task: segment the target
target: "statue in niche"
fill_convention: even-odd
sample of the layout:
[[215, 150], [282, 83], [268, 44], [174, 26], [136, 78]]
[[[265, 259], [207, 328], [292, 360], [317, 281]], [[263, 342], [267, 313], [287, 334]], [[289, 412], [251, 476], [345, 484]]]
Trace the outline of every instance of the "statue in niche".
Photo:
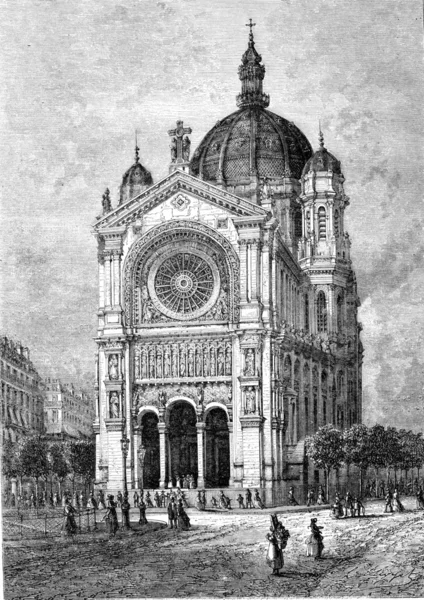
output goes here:
[[118, 367], [118, 356], [115, 354], [113, 354], [109, 356], [108, 363], [108, 367], [109, 379], [114, 380], [118, 379], [119, 378]]
[[266, 177], [264, 178], [263, 178], [261, 187], [260, 191], [260, 195], [261, 199], [262, 202], [272, 200], [274, 194], [271, 186], [267, 177]]
[[139, 353], [136, 353], [135, 356], [135, 377], [136, 379], [140, 379], [141, 375], [140, 370], [140, 357]]
[[227, 296], [226, 291], [222, 290], [220, 293], [215, 309], [214, 313], [214, 317], [218, 320], [223, 320], [227, 318], [228, 316], [228, 307]]
[[159, 347], [157, 351], [156, 362], [156, 374], [157, 378], [162, 378], [162, 349], [160, 348]]
[[216, 374], [215, 368], [216, 370], [215, 352], [214, 348], [211, 348], [210, 351], [210, 374], [211, 376], [215, 376]]
[[171, 152], [171, 162], [173, 163], [176, 161], [177, 157], [177, 140], [174, 136], [171, 140], [170, 148]]
[[161, 390], [158, 395], [159, 404], [164, 407], [166, 406], [167, 399], [166, 392], [163, 390]]
[[185, 377], [186, 375], [186, 351], [184, 346], [182, 346], [180, 353], [180, 375], [181, 377]]
[[143, 392], [143, 388], [139, 387], [133, 394], [133, 406], [136, 412], [138, 412], [144, 401]]
[[202, 363], [201, 352], [200, 348], [197, 348], [196, 351], [196, 376], [199, 377], [202, 375]]
[[249, 387], [246, 392], [246, 412], [250, 414], [255, 414], [256, 412], [256, 393], [254, 389], [255, 388]]
[[177, 347], [173, 347], [172, 352], [172, 377], [178, 377], [178, 349]]
[[206, 348], [204, 348], [203, 351], [203, 376], [207, 376], [209, 375], [208, 364], [208, 352]]
[[228, 404], [232, 404], [232, 386], [230, 385], [228, 386], [227, 397], [227, 402]]
[[219, 349], [217, 361], [218, 372], [218, 376], [224, 376], [225, 372], [225, 367], [224, 354], [222, 350], [223, 349]]
[[188, 162], [189, 160], [190, 154], [190, 150], [191, 142], [188, 136], [186, 135], [183, 140], [182, 145], [182, 156], [184, 161]]
[[165, 378], [169, 378], [171, 374], [171, 370], [170, 372], [171, 366], [169, 349], [165, 347], [164, 356], [164, 376]]
[[188, 375], [189, 377], [193, 377], [194, 375], [194, 360], [193, 349], [190, 348], [188, 352], [187, 364], [188, 366]]
[[152, 304], [150, 299], [148, 290], [147, 285], [144, 284], [141, 288], [140, 294], [141, 302], [141, 318], [142, 322], [151, 322], [153, 317], [152, 308]]
[[145, 351], [143, 351], [141, 355], [141, 376], [143, 379], [147, 378], [147, 356]]
[[249, 348], [246, 353], [245, 358], [245, 368], [244, 373], [245, 375], [254, 376], [255, 374], [255, 356], [253, 348]]
[[203, 386], [199, 386], [197, 389], [196, 398], [197, 396], [197, 404], [199, 407], [203, 406], [204, 398], [204, 391]]
[[226, 350], [225, 365], [226, 375], [231, 375], [232, 373], [232, 365], [231, 352], [231, 348], [229, 347], [228, 346]]
[[110, 393], [109, 404], [109, 415], [111, 419], [119, 418], [120, 414], [119, 407], [119, 398], [118, 393], [115, 391]]
[[155, 353], [153, 349], [152, 348], [149, 352], [149, 377], [150, 379], [154, 379], [155, 377]]

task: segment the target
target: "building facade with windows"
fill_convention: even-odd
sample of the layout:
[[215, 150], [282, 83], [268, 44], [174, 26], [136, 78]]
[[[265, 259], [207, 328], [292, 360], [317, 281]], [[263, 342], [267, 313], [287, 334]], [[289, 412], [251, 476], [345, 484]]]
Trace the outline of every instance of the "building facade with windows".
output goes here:
[[97, 483], [110, 490], [122, 489], [125, 477], [129, 487], [167, 487], [193, 477], [198, 487], [227, 488], [229, 494], [247, 487], [260, 488], [267, 504], [281, 503], [289, 486], [307, 486], [316, 477], [305, 456], [304, 438], [328, 422], [342, 428], [361, 421], [361, 375], [362, 349], [357, 312], [359, 301], [350, 255], [350, 241], [343, 222], [348, 204], [340, 162], [326, 149], [321, 133], [316, 152], [296, 125], [267, 109], [271, 98], [263, 91], [264, 68], [251, 34], [238, 72], [242, 84], [235, 112], [215, 123], [190, 159], [190, 129], [180, 121], [170, 132], [171, 156], [169, 175], [157, 183], [140, 161], [137, 146], [135, 162], [124, 175], [117, 207], [112, 207], [108, 189], [103, 196], [103, 214], [94, 225], [99, 257], [99, 292], [96, 420]]
[[58, 379], [48, 377], [45, 381], [45, 396], [44, 417], [46, 436], [50, 439], [68, 440], [86, 438], [90, 438], [93, 433], [93, 423], [95, 415], [93, 399], [83, 392], [77, 392], [72, 383], [63, 383]]
[[30, 351], [20, 343], [3, 336], [0, 340], [0, 351], [1, 369], [0, 378], [1, 382], [2, 420], [1, 434], [4, 441], [18, 442], [22, 437], [32, 434], [42, 434], [44, 430], [44, 392], [41, 378], [30, 359]]

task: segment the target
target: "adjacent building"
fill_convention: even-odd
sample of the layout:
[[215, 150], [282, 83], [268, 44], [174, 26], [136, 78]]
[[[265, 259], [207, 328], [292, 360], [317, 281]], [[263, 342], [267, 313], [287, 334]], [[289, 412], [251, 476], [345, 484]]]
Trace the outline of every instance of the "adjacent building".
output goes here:
[[103, 196], [103, 214], [93, 227], [98, 243], [99, 290], [96, 432], [96, 474], [98, 484], [112, 491], [122, 489], [124, 474], [129, 487], [166, 487], [193, 477], [199, 487], [226, 488], [230, 496], [247, 487], [259, 488], [268, 505], [282, 503], [290, 486], [304, 489], [320, 477], [306, 459], [304, 438], [329, 422], [342, 429], [362, 420], [362, 347], [357, 312], [359, 300], [350, 254], [350, 240], [343, 221], [348, 203], [340, 162], [326, 148], [321, 132], [317, 151], [295, 124], [267, 109], [271, 98], [262, 90], [265, 71], [250, 31], [248, 45], [238, 71], [241, 82], [236, 111], [220, 120], [211, 128], [190, 159], [190, 129], [180, 121], [170, 130], [171, 154], [169, 175], [155, 184], [149, 171], [140, 163], [138, 146], [134, 163], [123, 176], [118, 206], [112, 207], [108, 189]]
[[93, 433], [93, 421], [95, 416], [93, 400], [90, 396], [83, 392], [77, 392], [72, 383], [62, 383], [59, 379], [47, 378], [45, 381], [45, 393], [44, 416], [45, 428], [46, 436], [50, 439], [71, 440], [91, 437]]
[[2, 440], [7, 441], [17, 442], [23, 437], [30, 434], [42, 434], [44, 430], [44, 392], [41, 378], [30, 359], [30, 351], [20, 343], [3, 336], [0, 339], [0, 350], [1, 370], [0, 374], [1, 386], [1, 409], [2, 421], [1, 430]]

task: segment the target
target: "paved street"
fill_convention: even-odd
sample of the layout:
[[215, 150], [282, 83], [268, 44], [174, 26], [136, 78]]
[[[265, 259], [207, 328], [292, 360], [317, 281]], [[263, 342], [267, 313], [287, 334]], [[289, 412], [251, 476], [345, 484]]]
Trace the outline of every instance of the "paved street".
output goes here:
[[[382, 515], [382, 502], [374, 502], [366, 507], [370, 516], [360, 519], [332, 520], [327, 512], [291, 513], [282, 519], [291, 534], [285, 556], [285, 565], [282, 577], [273, 577], [265, 562], [267, 543], [265, 537], [269, 527], [269, 513], [216, 513], [189, 511], [193, 529], [185, 533], [163, 529], [141, 535], [119, 533], [116, 539], [108, 541], [105, 532], [80, 537], [74, 542], [68, 540], [16, 543], [6, 543], [4, 553], [6, 599], [158, 597], [212, 596], [323, 596], [424, 597], [424, 540], [423, 513], [409, 511], [403, 514]], [[324, 560], [316, 561], [306, 557], [305, 544], [310, 519], [314, 515], [324, 527], [325, 543]], [[165, 513], [153, 513], [150, 518], [165, 521]], [[411, 498], [405, 502], [407, 509], [415, 505]]]

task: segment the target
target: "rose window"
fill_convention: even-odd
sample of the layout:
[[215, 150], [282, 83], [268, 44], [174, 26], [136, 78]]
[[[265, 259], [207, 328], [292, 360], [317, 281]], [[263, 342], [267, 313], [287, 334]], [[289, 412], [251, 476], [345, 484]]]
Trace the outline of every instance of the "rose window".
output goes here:
[[216, 301], [219, 291], [219, 275], [217, 267], [207, 254], [199, 250], [192, 252], [178, 252], [174, 250], [165, 253], [165, 257], [161, 256], [154, 264], [149, 276], [149, 290], [152, 298], [157, 308], [169, 317], [184, 320], [192, 319], [205, 313]]

